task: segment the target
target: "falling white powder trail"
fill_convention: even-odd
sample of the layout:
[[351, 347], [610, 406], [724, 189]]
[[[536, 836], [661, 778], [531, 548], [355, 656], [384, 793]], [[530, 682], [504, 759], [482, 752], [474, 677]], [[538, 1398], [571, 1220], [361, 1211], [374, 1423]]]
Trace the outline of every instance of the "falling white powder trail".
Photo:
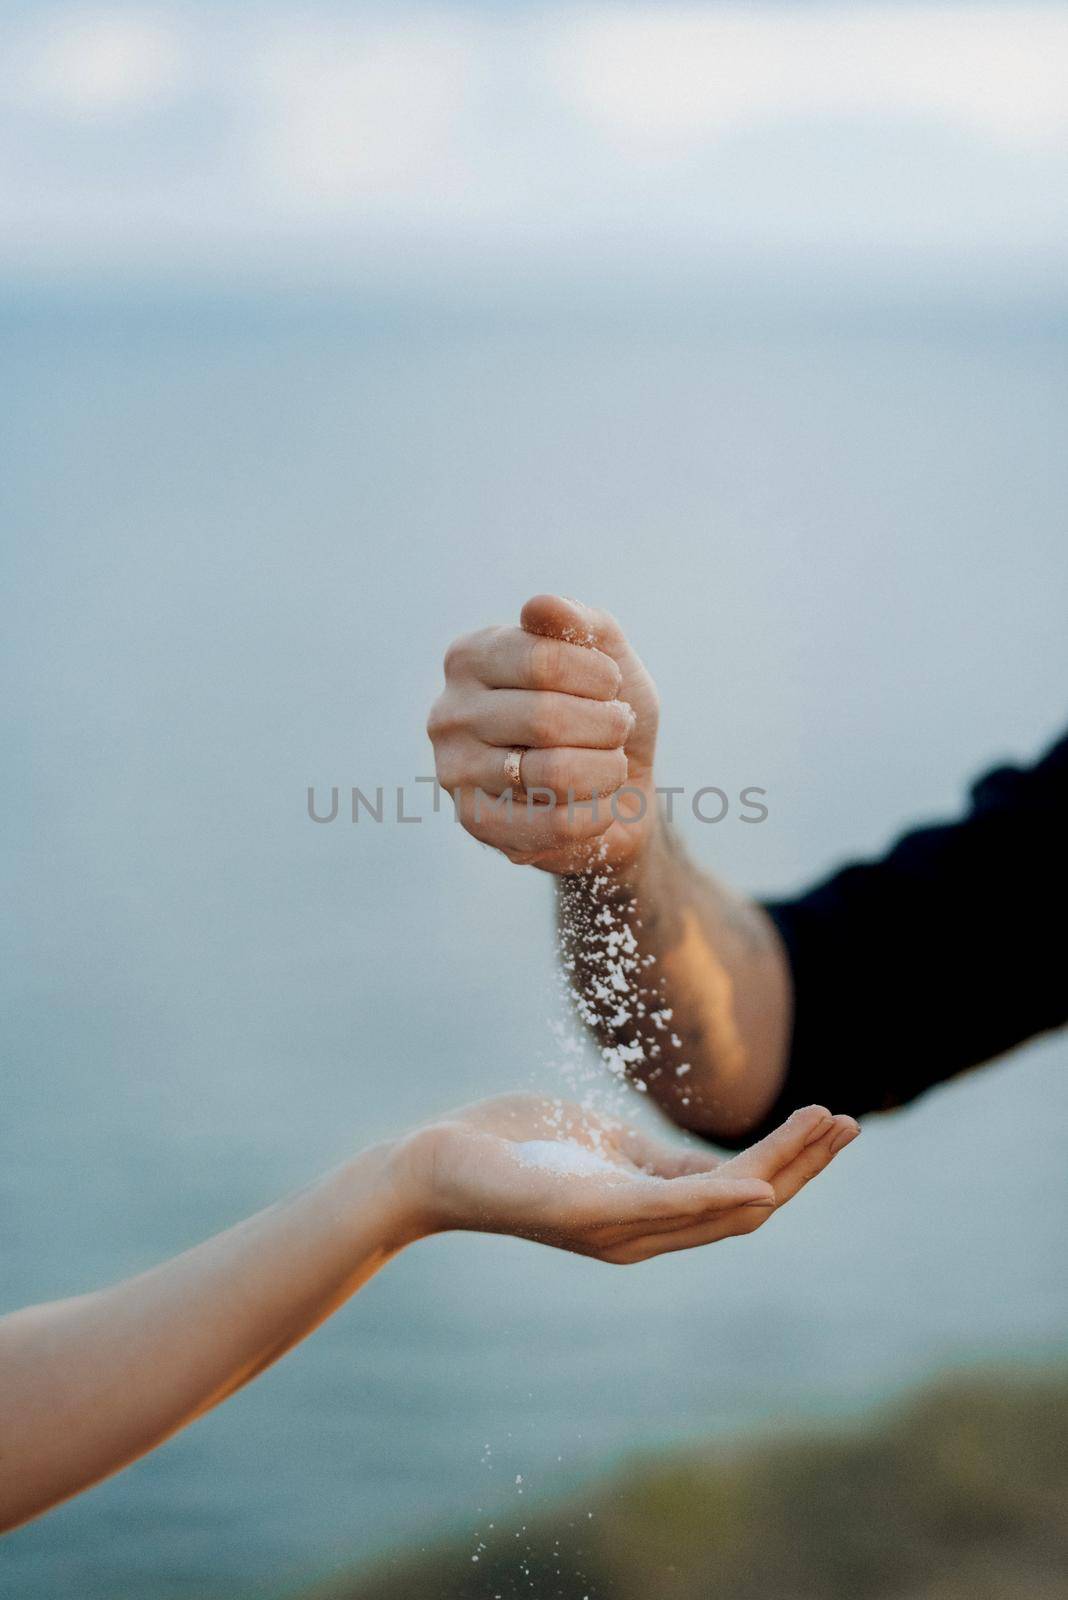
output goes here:
[[[561, 881], [558, 922], [559, 966], [569, 1017], [568, 1023], [552, 1025], [561, 1052], [556, 1064], [584, 1109], [616, 1116], [623, 1113], [628, 1087], [645, 1092], [644, 1077], [655, 1077], [662, 1048], [657, 1035], [666, 1033], [671, 1016], [652, 971], [654, 957], [642, 955], [637, 938], [636, 904], [614, 885], [612, 868], [604, 861], [580, 881]], [[589, 1032], [602, 1039], [599, 1067], [591, 1066], [584, 1042]]]

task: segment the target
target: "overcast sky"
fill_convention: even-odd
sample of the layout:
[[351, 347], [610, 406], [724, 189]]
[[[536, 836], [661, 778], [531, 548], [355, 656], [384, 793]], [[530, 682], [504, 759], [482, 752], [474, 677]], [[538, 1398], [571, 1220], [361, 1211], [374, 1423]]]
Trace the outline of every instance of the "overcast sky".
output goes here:
[[0, 276], [11, 282], [120, 280], [342, 284], [383, 277], [479, 279], [604, 272], [618, 261], [652, 279], [712, 268], [983, 285], [1029, 293], [1056, 285], [1068, 261], [1068, 8], [1061, 4], [798, 4], [332, 5], [18, 5], [8, 8], [0, 61]]

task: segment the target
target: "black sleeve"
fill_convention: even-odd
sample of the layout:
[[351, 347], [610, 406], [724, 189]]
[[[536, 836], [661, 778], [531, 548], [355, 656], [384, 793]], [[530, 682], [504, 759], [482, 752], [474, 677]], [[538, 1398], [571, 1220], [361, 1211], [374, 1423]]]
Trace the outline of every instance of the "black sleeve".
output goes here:
[[793, 978], [795, 1011], [787, 1082], [767, 1125], [798, 1105], [815, 1102], [855, 1114], [898, 1106], [940, 1082], [1068, 1021], [1068, 845], [1068, 737], [1031, 768], [1000, 767], [977, 783], [962, 819], [909, 832], [881, 860], [850, 865], [797, 898], [767, 904], [788, 953]]

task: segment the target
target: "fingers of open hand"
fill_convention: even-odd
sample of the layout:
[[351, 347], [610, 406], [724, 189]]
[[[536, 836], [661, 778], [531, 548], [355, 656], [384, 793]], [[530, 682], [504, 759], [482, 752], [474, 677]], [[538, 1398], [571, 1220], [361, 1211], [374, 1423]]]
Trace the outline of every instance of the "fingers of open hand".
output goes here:
[[756, 1231], [775, 1211], [775, 1206], [770, 1203], [748, 1203], [711, 1219], [679, 1225], [659, 1231], [636, 1234], [630, 1238], [607, 1247], [599, 1254], [601, 1259], [611, 1264], [624, 1265], [637, 1264], [663, 1254], [693, 1249]]
[[725, 1175], [761, 1177], [772, 1184], [780, 1204], [798, 1192], [801, 1187], [825, 1168], [837, 1153], [859, 1133], [859, 1126], [848, 1116], [834, 1116], [823, 1106], [810, 1106], [795, 1112], [785, 1123], [759, 1142], [724, 1164], [720, 1171]]
[[788, 1123], [744, 1155], [753, 1158], [747, 1163], [740, 1157], [719, 1167], [720, 1174], [737, 1173], [741, 1163], [755, 1170], [781, 1162], [769, 1180], [775, 1203], [752, 1202], [706, 1216], [686, 1219], [677, 1216], [647, 1231], [637, 1230], [613, 1242], [600, 1252], [600, 1258], [618, 1264], [633, 1264], [662, 1254], [697, 1248], [721, 1239], [753, 1232], [831, 1163], [835, 1156], [858, 1136], [860, 1127], [851, 1116], [822, 1114], [822, 1108], [807, 1108]]
[[710, 1221], [753, 1203], [763, 1208], [774, 1204], [774, 1193], [770, 1185], [756, 1180], [726, 1180], [710, 1175], [690, 1178], [658, 1179], [641, 1177], [629, 1182], [590, 1185], [589, 1194], [580, 1193], [578, 1184], [569, 1185], [560, 1221], [571, 1229], [612, 1229], [635, 1227], [648, 1233]]
[[822, 1106], [813, 1105], [794, 1111], [786, 1121], [761, 1140], [724, 1163], [724, 1170], [734, 1176], [758, 1176], [770, 1182], [779, 1170], [796, 1157], [812, 1140], [821, 1137], [833, 1120], [829, 1110]]
[[838, 1153], [860, 1133], [859, 1125], [851, 1117], [839, 1116], [832, 1119], [831, 1124], [776, 1175], [772, 1182], [779, 1204], [784, 1203], [827, 1167]]

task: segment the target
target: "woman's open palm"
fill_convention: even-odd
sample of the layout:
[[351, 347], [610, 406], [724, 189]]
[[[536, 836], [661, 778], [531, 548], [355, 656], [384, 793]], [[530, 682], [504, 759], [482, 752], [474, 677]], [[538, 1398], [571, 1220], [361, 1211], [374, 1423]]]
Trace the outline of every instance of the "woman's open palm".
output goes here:
[[513, 1234], [616, 1264], [628, 1264], [753, 1231], [831, 1161], [859, 1131], [854, 1120], [814, 1106], [798, 1111], [768, 1137], [729, 1160], [660, 1141], [625, 1123], [555, 1099], [521, 1094], [493, 1098], [462, 1109], [412, 1136], [409, 1158], [415, 1164], [428, 1209], [428, 1231], [462, 1229]]

